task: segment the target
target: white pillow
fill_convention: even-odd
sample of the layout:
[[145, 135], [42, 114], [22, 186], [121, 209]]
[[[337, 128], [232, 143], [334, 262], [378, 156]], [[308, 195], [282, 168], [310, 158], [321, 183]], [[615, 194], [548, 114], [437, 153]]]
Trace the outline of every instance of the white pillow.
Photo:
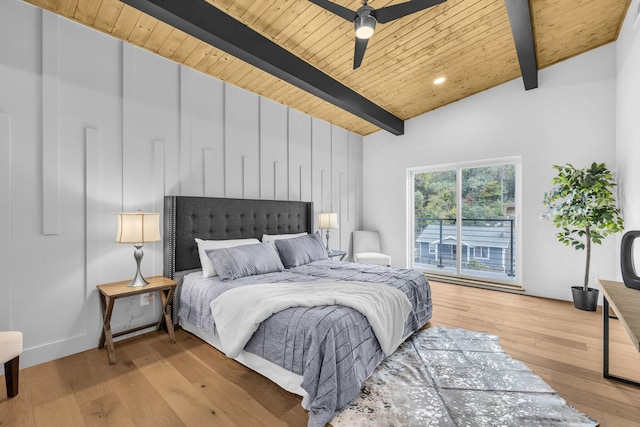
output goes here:
[[195, 238], [198, 248], [199, 255], [203, 273], [203, 277], [209, 277], [216, 276], [217, 274], [209, 258], [206, 253], [206, 250], [213, 249], [227, 248], [250, 244], [260, 244], [259, 240], [255, 238], [222, 240], [204, 240], [197, 238]]
[[301, 232], [303, 233], [285, 234], [281, 234], [273, 235], [263, 234], [262, 238], [262, 242], [265, 243], [269, 243], [273, 245], [273, 247], [277, 249], [275, 245], [275, 241], [277, 240], [284, 239], [288, 239], [298, 237], [309, 234], [305, 232]]

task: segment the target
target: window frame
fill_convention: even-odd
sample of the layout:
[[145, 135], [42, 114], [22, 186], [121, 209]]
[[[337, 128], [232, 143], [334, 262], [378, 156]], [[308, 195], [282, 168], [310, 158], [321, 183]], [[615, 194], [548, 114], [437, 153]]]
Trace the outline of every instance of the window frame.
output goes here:
[[[442, 172], [456, 170], [456, 233], [459, 242], [462, 235], [462, 224], [458, 219], [462, 217], [461, 195], [462, 191], [462, 169], [496, 166], [511, 164], [515, 165], [515, 218], [514, 235], [515, 243], [514, 247], [515, 275], [512, 279], [491, 278], [490, 283], [521, 286], [522, 280], [522, 231], [520, 226], [522, 214], [522, 159], [520, 155], [500, 158], [415, 167], [407, 168], [406, 173], [407, 192], [406, 203], [407, 214], [406, 218], [407, 258], [407, 268], [416, 269], [428, 273], [435, 270], [415, 266], [415, 257], [414, 244], [416, 240], [415, 231], [415, 196], [414, 191], [415, 175], [427, 172]], [[486, 278], [481, 279], [476, 275], [467, 274], [463, 272], [461, 267], [462, 257], [458, 257], [456, 272], [452, 277], [475, 280], [487, 280]], [[452, 275], [448, 272], [434, 272], [440, 275]], [[467, 248], [467, 258], [469, 255], [469, 248]]]

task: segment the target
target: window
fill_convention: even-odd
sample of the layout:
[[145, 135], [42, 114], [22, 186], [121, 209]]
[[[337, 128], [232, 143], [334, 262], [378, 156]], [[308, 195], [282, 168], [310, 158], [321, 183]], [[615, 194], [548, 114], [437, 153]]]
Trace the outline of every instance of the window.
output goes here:
[[[413, 263], [412, 267], [437, 274], [510, 284], [518, 281], [518, 258], [520, 243], [519, 231], [517, 227], [520, 203], [519, 184], [520, 158], [510, 158], [489, 161], [410, 169], [408, 174], [410, 191], [413, 197], [409, 198], [411, 246], [414, 250]], [[418, 247], [423, 248], [419, 253], [414, 251]]]
[[485, 246], [476, 246], [474, 249], [474, 257], [477, 258], [481, 258], [488, 259], [490, 258], [489, 253], [489, 247]]

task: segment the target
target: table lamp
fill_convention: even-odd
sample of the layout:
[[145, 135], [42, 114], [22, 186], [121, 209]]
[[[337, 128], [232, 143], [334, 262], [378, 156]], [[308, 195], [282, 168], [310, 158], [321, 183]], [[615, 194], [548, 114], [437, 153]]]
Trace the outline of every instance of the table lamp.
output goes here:
[[118, 213], [118, 229], [115, 241], [117, 243], [126, 243], [133, 244], [135, 248], [134, 255], [137, 265], [136, 275], [128, 285], [130, 287], [138, 287], [147, 285], [148, 283], [141, 274], [140, 265], [143, 254], [142, 248], [144, 243], [160, 241], [160, 225], [158, 213], [144, 213], [139, 210], [135, 213]]
[[318, 228], [326, 230], [327, 249], [327, 253], [331, 253], [329, 246], [330, 229], [339, 229], [338, 217], [338, 213], [319, 213], [319, 223]]

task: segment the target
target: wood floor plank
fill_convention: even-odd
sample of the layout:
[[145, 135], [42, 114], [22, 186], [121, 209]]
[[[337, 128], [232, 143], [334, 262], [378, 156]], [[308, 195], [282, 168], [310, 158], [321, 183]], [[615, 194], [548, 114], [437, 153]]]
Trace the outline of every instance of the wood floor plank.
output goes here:
[[25, 391], [25, 383], [34, 381], [30, 376], [29, 370], [22, 370], [20, 373], [20, 385], [18, 397], [9, 399], [6, 394], [4, 384], [4, 377], [0, 377], [0, 426], [18, 426], [31, 427], [36, 426], [33, 409], [34, 407], [31, 402], [31, 397], [28, 388]]
[[278, 417], [282, 417], [294, 407], [300, 406], [301, 398], [284, 390], [275, 384], [259, 374], [250, 370], [234, 360], [228, 358], [222, 353], [203, 342], [197, 338], [190, 335], [192, 339], [180, 343], [200, 358], [207, 361], [223, 378], [241, 387], [263, 406], [270, 408], [270, 411]]
[[[175, 345], [168, 342], [166, 333], [154, 332], [116, 342], [117, 365], [109, 365], [105, 350], [95, 349], [22, 370], [19, 395], [12, 399], [0, 397], [0, 426], [45, 426], [54, 425], [171, 427], [211, 425], [220, 426], [270, 426], [305, 427], [309, 416], [301, 406], [301, 398], [283, 390], [270, 381], [226, 356], [184, 330], [177, 329]], [[524, 362], [574, 407], [599, 421], [602, 427], [638, 427], [640, 418], [640, 388], [602, 378], [602, 320], [600, 312], [584, 312], [574, 309], [571, 303], [468, 287], [432, 282], [433, 300], [433, 318], [427, 327], [440, 325], [488, 332], [499, 336], [501, 344], [511, 356]], [[611, 371], [640, 381], [640, 357], [619, 322], [611, 320]]]
[[105, 363], [105, 355], [97, 350], [80, 353], [77, 357], [60, 359], [60, 363], [67, 381], [79, 406], [83, 406], [93, 401], [97, 400], [114, 391], [114, 387], [109, 380], [115, 372], [121, 371], [125, 366], [114, 365], [113, 371], [99, 369], [95, 371], [94, 366], [99, 366]]
[[199, 389], [192, 384], [173, 367], [170, 362], [146, 343], [139, 343], [139, 345], [128, 347], [126, 352], [141, 373], [146, 379], [157, 391], [164, 400], [166, 405], [170, 407], [178, 416], [183, 423], [188, 426], [197, 426], [214, 425], [222, 427], [233, 427], [237, 425], [229, 419], [221, 407], [215, 402], [210, 401]]
[[153, 343], [160, 334], [166, 339], [166, 333], [151, 333], [143, 336], [139, 336], [116, 344], [116, 351], [118, 363], [110, 366], [107, 358], [106, 351], [103, 351], [104, 363], [95, 367], [102, 372], [114, 369], [113, 377], [110, 381], [117, 395], [126, 406], [129, 414], [137, 427], [158, 427], [185, 426], [185, 424], [167, 404], [157, 389], [148, 381], [139, 368], [131, 359], [126, 351], [133, 346], [139, 346], [139, 343]]
[[82, 426], [84, 422], [81, 412], [72, 394], [68, 394], [49, 401], [41, 405], [34, 407], [34, 416], [35, 424], [39, 426], [53, 427]]
[[281, 420], [269, 411], [269, 409], [262, 406], [248, 393], [240, 387], [223, 379], [219, 374], [214, 373], [208, 377], [202, 379], [194, 385], [200, 388], [201, 392], [210, 399], [225, 409], [223, 413], [238, 426], [249, 425], [257, 427], [286, 427], [287, 423]]
[[308, 412], [301, 407], [300, 403], [294, 406], [282, 416], [282, 420], [286, 422], [288, 426], [293, 427], [302, 426], [306, 426], [308, 418]]
[[598, 418], [601, 420], [601, 427], [638, 427], [638, 420], [629, 420], [610, 413], [603, 412], [602, 418]]
[[135, 427], [136, 425], [133, 421], [127, 407], [116, 393], [109, 393], [80, 405], [81, 412], [84, 420], [84, 425], [88, 427], [114, 426], [125, 427]]
[[[282, 422], [256, 400], [243, 388], [228, 380], [190, 353], [179, 346], [170, 344], [165, 341], [155, 343], [152, 347], [201, 393], [223, 410], [225, 416], [237, 425], [247, 425], [271, 427], [286, 427], [286, 423]], [[207, 371], [210, 375], [202, 375]], [[242, 406], [237, 404], [243, 402]]]

